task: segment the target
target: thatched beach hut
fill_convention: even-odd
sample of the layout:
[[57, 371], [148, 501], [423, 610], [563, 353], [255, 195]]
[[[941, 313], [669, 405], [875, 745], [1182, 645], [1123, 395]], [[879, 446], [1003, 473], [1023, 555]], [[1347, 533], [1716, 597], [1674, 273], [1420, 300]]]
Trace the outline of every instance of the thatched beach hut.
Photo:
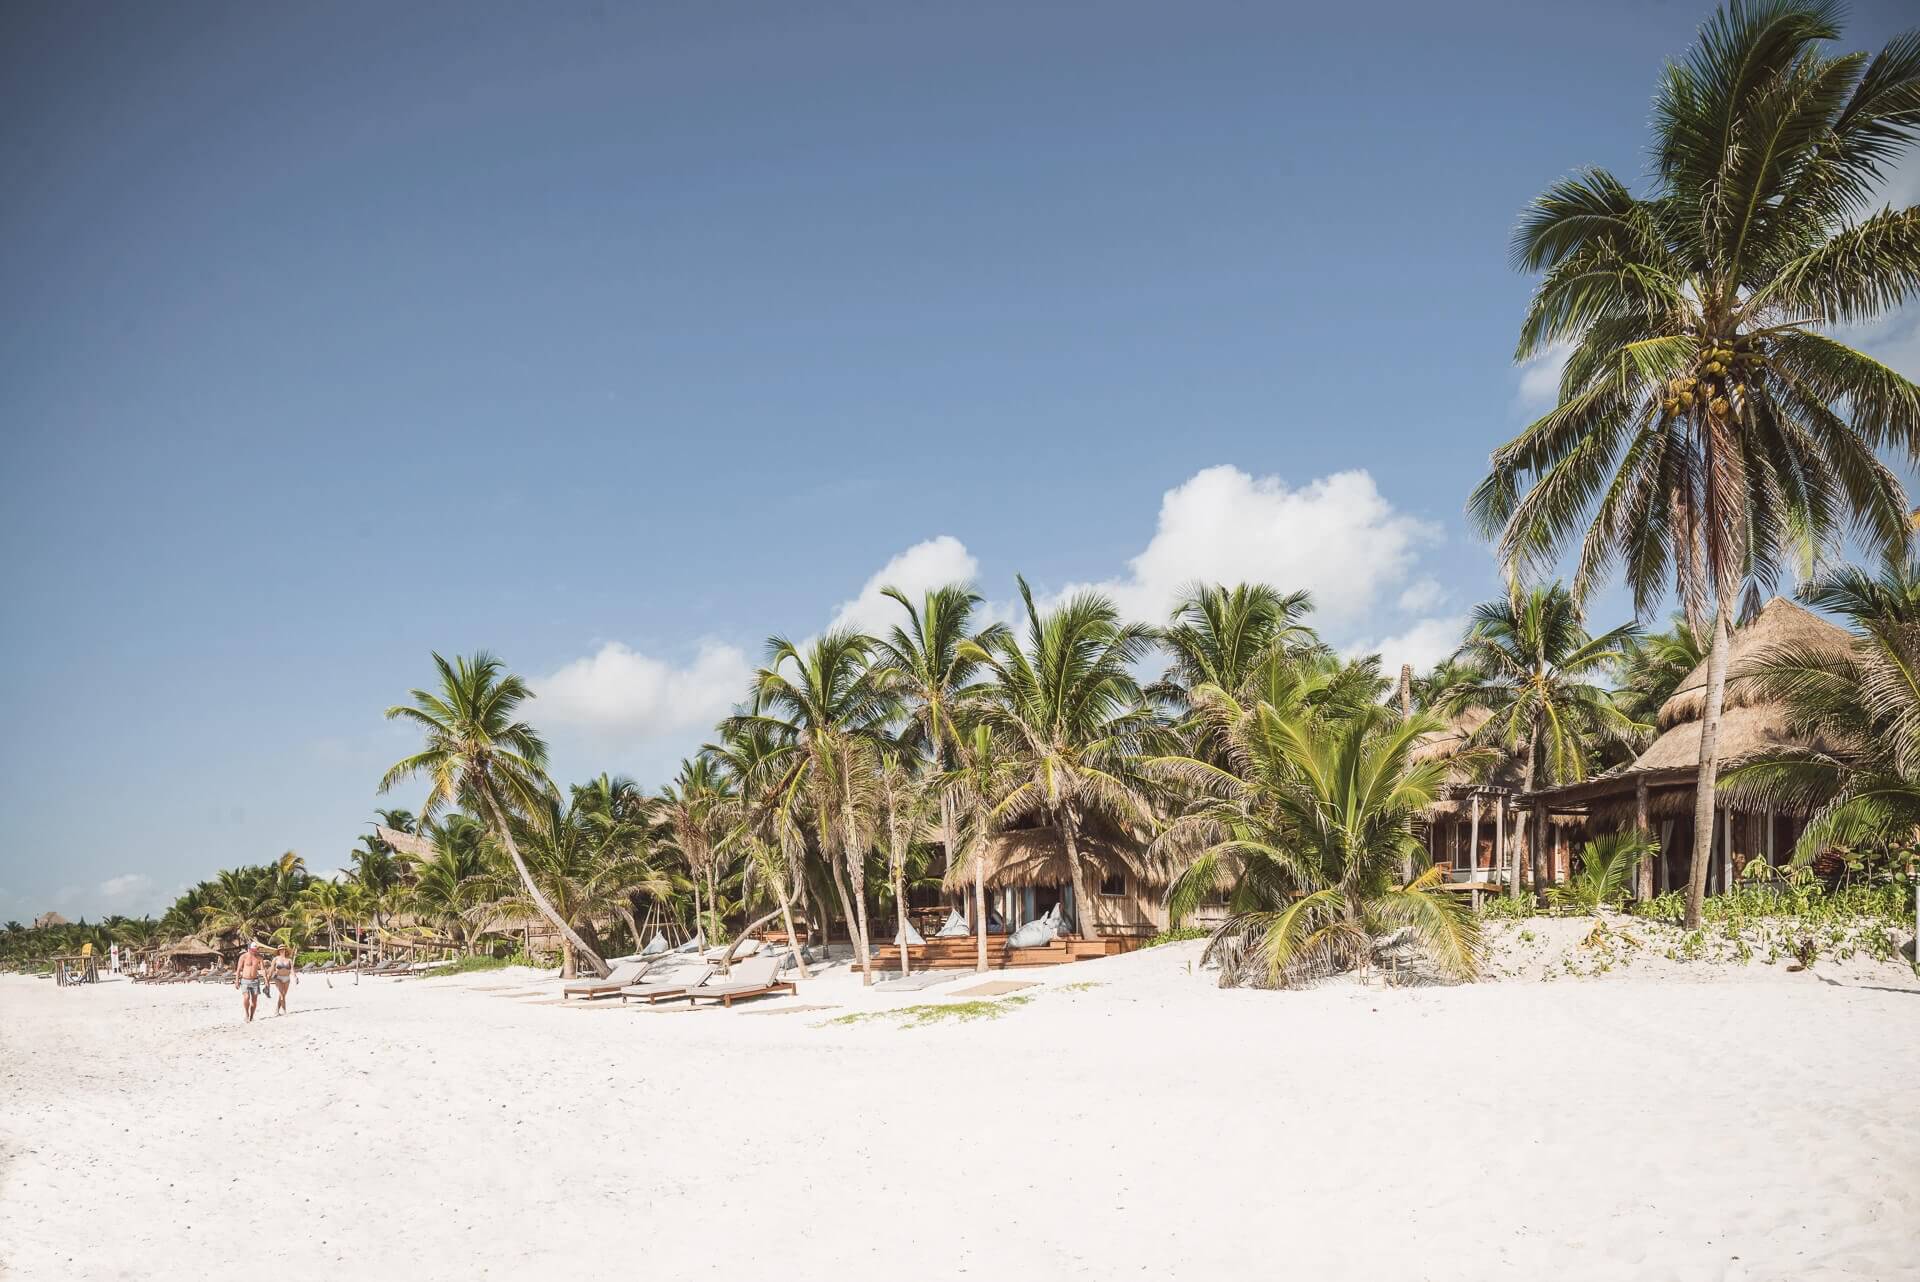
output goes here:
[[[1654, 894], [1685, 887], [1693, 846], [1693, 815], [1707, 681], [1707, 663], [1703, 659], [1659, 710], [1656, 723], [1660, 736], [1629, 765], [1581, 783], [1536, 791], [1527, 801], [1545, 806], [1556, 815], [1584, 815], [1597, 833], [1640, 824], [1659, 838], [1661, 855], [1642, 870], [1641, 894]], [[1841, 657], [1853, 643], [1849, 632], [1778, 596], [1731, 637], [1724, 707], [1717, 746], [1721, 773], [1776, 749], [1809, 745], [1789, 733], [1785, 709], [1766, 700], [1751, 674], [1754, 662], [1785, 646]], [[1709, 870], [1709, 892], [1719, 892], [1731, 884], [1737, 869], [1756, 856], [1784, 863], [1804, 824], [1804, 817], [1780, 811], [1742, 811], [1721, 797], [1716, 814], [1713, 858]]]
[[221, 962], [221, 954], [215, 946], [199, 938], [188, 936], [159, 951], [165, 965], [175, 970], [196, 969]]
[[[1081, 856], [1088, 869], [1088, 885], [1094, 900], [1087, 920], [1093, 935], [1103, 938], [1124, 939], [1147, 937], [1166, 927], [1167, 875], [1146, 858], [1144, 841], [1097, 819], [1090, 819], [1078, 839]], [[1011, 931], [1061, 905], [1067, 921], [1077, 920], [1065, 842], [1055, 825], [1013, 829], [994, 836], [987, 844], [984, 868], [989, 904], [1005, 930]], [[974, 876], [970, 864], [955, 860], [946, 876], [945, 889], [961, 903], [970, 902]]]

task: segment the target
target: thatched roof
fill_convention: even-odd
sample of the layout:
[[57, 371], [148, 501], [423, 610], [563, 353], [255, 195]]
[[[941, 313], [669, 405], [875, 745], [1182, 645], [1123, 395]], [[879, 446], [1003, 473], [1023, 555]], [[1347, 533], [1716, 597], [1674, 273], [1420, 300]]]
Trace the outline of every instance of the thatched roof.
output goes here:
[[1415, 743], [1410, 755], [1413, 761], [1418, 762], [1451, 758], [1459, 753], [1471, 736], [1491, 718], [1491, 712], [1482, 708], [1471, 708], [1452, 717], [1445, 728], [1422, 735]]
[[[1062, 885], [1070, 883], [1071, 875], [1064, 842], [1055, 826], [1006, 831], [988, 840], [985, 858], [985, 882], [989, 889], [1028, 885]], [[1128, 874], [1149, 887], [1163, 886], [1166, 878], [1153, 870], [1139, 845], [1118, 834], [1095, 827], [1081, 834], [1077, 842], [1083, 860], [1095, 867], [1101, 875]], [[955, 860], [946, 875], [946, 888], [959, 891], [973, 885], [972, 867], [966, 860]]]
[[163, 955], [170, 957], [181, 956], [209, 956], [216, 957], [220, 955], [219, 950], [199, 938], [187, 937], [162, 950]]
[[[1745, 678], [1744, 668], [1769, 651], [1781, 646], [1808, 647], [1842, 658], [1849, 652], [1852, 638], [1845, 630], [1786, 599], [1777, 596], [1765, 604], [1756, 619], [1733, 634], [1729, 648], [1725, 706], [1727, 710], [1754, 705], [1760, 697], [1755, 683]], [[1657, 727], [1664, 732], [1684, 723], [1697, 722], [1704, 716], [1708, 662], [1705, 658], [1682, 681], [1657, 714]]]
[[428, 859], [435, 857], [435, 848], [431, 842], [417, 835], [407, 833], [381, 825], [375, 825], [375, 832], [380, 839], [399, 853], [417, 858]]

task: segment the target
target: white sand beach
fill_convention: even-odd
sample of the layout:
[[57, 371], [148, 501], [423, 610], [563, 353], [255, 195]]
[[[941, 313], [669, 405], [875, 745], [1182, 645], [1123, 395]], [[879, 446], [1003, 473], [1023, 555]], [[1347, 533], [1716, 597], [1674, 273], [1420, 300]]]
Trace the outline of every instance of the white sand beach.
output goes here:
[[727, 1011], [559, 1005], [552, 981], [527, 970], [418, 981], [305, 980], [288, 1016], [242, 1025], [231, 988], [109, 983], [78, 990], [0, 976], [0, 1274], [23, 1281], [271, 1276], [447, 1279], [582, 1275], [602, 1277], [1361, 1278], [1889, 1279], [1920, 1274], [1920, 989], [1904, 964], [1855, 962], [1789, 975], [1780, 967], [1643, 966], [1595, 978], [1391, 990], [1343, 983], [1297, 994], [1220, 990], [1194, 969], [1197, 944], [1006, 977], [1039, 982], [999, 1019], [905, 1027], [895, 1018], [831, 1025], [834, 1016], [891, 1005], [949, 1002], [973, 977], [904, 997], [867, 995], [842, 967], [788, 997]]

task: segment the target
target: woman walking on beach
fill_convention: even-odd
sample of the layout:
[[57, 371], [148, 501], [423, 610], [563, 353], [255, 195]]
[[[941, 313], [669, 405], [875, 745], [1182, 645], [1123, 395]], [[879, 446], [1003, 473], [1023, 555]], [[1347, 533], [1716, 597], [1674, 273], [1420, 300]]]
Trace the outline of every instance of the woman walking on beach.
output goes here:
[[295, 962], [289, 946], [283, 944], [278, 949], [272, 963], [271, 980], [277, 993], [276, 1015], [285, 1015], [286, 1005], [289, 988], [295, 971]]
[[235, 986], [243, 992], [243, 1006], [246, 1022], [251, 1022], [255, 1016], [258, 998], [262, 989], [265, 964], [258, 942], [249, 942], [238, 963], [235, 974]]

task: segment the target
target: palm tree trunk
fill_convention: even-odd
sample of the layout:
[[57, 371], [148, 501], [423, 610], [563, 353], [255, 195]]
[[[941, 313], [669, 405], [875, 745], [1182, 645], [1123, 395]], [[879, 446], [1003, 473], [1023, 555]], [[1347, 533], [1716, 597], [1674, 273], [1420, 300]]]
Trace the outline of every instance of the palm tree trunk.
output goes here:
[[870, 937], [864, 890], [864, 859], [857, 859], [852, 848], [848, 846], [843, 853], [848, 866], [854, 911], [857, 915], [856, 925], [857, 943], [864, 986], [872, 984]]
[[[1545, 903], [1545, 882], [1543, 852], [1547, 825], [1544, 821], [1536, 825], [1529, 821], [1525, 826], [1527, 848], [1532, 869], [1533, 884], [1536, 902], [1541, 904]], [[1541, 727], [1536, 719], [1529, 740], [1528, 754], [1523, 773], [1523, 795], [1531, 793], [1535, 784]], [[1516, 859], [1514, 871], [1514, 896], [1518, 898], [1520, 891], [1519, 863]], [[1539, 811], [1537, 803], [1533, 809]]]
[[903, 859], [893, 861], [892, 880], [896, 904], [901, 977], [906, 979], [910, 974], [909, 945], [907, 935], [907, 914], [904, 899]]
[[795, 959], [800, 978], [805, 979], [811, 978], [807, 965], [804, 950], [798, 941], [791, 906], [791, 899], [785, 877], [775, 877], [774, 880], [790, 950]]
[[1077, 808], [1070, 803], [1062, 808], [1060, 826], [1067, 854], [1072, 888], [1075, 900], [1075, 931], [1081, 938], [1090, 940], [1095, 938], [1092, 927], [1092, 904], [1086, 892], [1084, 871], [1081, 863], [1077, 838], [1078, 817]]
[[1694, 817], [1694, 843], [1684, 924], [1688, 930], [1699, 929], [1713, 842], [1718, 758], [1718, 737], [1722, 715], [1730, 645], [1729, 606], [1727, 595], [1723, 593], [1717, 610], [1708, 664], [1706, 703], [1702, 724]]
[[640, 936], [640, 928], [632, 913], [630, 902], [624, 902], [616, 906], [617, 911], [629, 929], [634, 951], [637, 955], [643, 946]]
[[717, 939], [723, 928], [718, 911], [717, 898], [717, 878], [713, 864], [710, 861], [707, 871], [708, 890], [707, 899], [707, 909], [715, 929], [710, 935], [709, 939]]
[[985, 842], [976, 842], [977, 847], [973, 855], [977, 950], [976, 971], [983, 974], [989, 969], [988, 956], [988, 914], [984, 872]]
[[829, 857], [827, 861], [832, 882], [841, 904], [849, 935], [849, 944], [857, 948], [854, 910], [848, 892], [845, 879], [842, 875], [840, 865]]
[[605, 977], [610, 971], [606, 964], [556, 911], [548, 899], [535, 883], [512, 836], [505, 818], [490, 788], [483, 785], [480, 791], [496, 827], [497, 833], [535, 907], [591, 966], [596, 977]]

